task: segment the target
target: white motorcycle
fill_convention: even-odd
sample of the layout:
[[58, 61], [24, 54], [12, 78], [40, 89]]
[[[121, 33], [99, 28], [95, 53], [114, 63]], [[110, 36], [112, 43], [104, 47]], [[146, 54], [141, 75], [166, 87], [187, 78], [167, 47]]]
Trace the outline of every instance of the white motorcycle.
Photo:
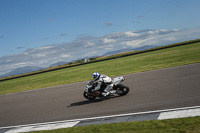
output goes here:
[[[119, 83], [125, 80], [124, 77], [117, 77], [112, 80], [113, 84], [113, 86], [110, 90], [110, 94], [107, 96], [114, 96], [116, 95], [121, 96], [126, 95], [129, 91], [129, 87]], [[92, 100], [96, 99], [98, 97], [103, 97], [102, 93], [100, 93], [104, 90], [104, 86], [101, 86], [100, 90], [96, 91], [93, 91], [94, 89], [97, 85], [98, 84], [94, 81], [92, 80], [88, 82], [84, 90], [83, 96], [87, 99]]]

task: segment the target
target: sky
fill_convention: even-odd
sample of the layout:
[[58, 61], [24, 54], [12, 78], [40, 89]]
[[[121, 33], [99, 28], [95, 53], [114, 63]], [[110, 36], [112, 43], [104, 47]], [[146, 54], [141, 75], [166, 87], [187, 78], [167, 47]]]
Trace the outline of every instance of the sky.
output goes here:
[[69, 62], [76, 59], [94, 56], [100, 56], [110, 51], [114, 51], [122, 49], [132, 49], [148, 45], [155, 46], [163, 45], [200, 38], [200, 7], [199, 9], [200, 0], [0, 0], [0, 69], [0, 75], [18, 68], [26, 66], [34, 66], [47, 67], [52, 64], [61, 61]]

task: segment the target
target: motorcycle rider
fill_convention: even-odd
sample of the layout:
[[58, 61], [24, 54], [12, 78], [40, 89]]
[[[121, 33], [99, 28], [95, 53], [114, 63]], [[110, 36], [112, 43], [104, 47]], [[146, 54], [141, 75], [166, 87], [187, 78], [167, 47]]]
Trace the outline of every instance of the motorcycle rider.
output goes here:
[[106, 96], [110, 94], [110, 90], [113, 86], [113, 83], [111, 78], [106, 75], [102, 74], [97, 73], [99, 72], [94, 72], [92, 75], [93, 81], [97, 83], [96, 88], [95, 86], [94, 91], [100, 90], [102, 88], [104, 89], [102, 93], [100, 93], [104, 96]]

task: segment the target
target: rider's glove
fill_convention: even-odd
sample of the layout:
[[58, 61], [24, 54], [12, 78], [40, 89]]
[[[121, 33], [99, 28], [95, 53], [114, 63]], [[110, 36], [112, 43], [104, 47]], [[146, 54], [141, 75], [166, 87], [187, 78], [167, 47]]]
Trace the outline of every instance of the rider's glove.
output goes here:
[[87, 91], [90, 93], [94, 93], [96, 91], [92, 88], [91, 88]]
[[91, 89], [91, 92], [94, 93], [96, 91], [93, 89]]

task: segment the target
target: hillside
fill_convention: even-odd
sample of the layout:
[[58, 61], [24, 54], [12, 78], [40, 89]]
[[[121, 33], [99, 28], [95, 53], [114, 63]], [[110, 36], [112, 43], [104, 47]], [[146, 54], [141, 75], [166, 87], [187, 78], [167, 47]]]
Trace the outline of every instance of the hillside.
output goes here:
[[146, 52], [142, 52], [138, 54], [129, 53], [125, 53], [120, 55], [109, 56], [105, 59], [96, 59], [91, 63], [85, 63], [76, 65], [72, 65], [71, 67], [62, 66], [61, 68], [53, 69], [52, 71], [40, 73], [36, 74], [8, 80], [2, 81], [0, 83], [0, 95], [28, 90], [60, 85], [89, 80], [91, 79], [91, 75], [94, 71], [98, 71], [99, 73], [103, 73], [110, 76], [114, 76], [127, 74], [158, 69], [188, 64], [195, 63], [200, 63], [200, 41], [195, 43], [191, 43], [187, 45], [182, 45], [177, 47], [173, 47], [157, 50], [153, 50]]

